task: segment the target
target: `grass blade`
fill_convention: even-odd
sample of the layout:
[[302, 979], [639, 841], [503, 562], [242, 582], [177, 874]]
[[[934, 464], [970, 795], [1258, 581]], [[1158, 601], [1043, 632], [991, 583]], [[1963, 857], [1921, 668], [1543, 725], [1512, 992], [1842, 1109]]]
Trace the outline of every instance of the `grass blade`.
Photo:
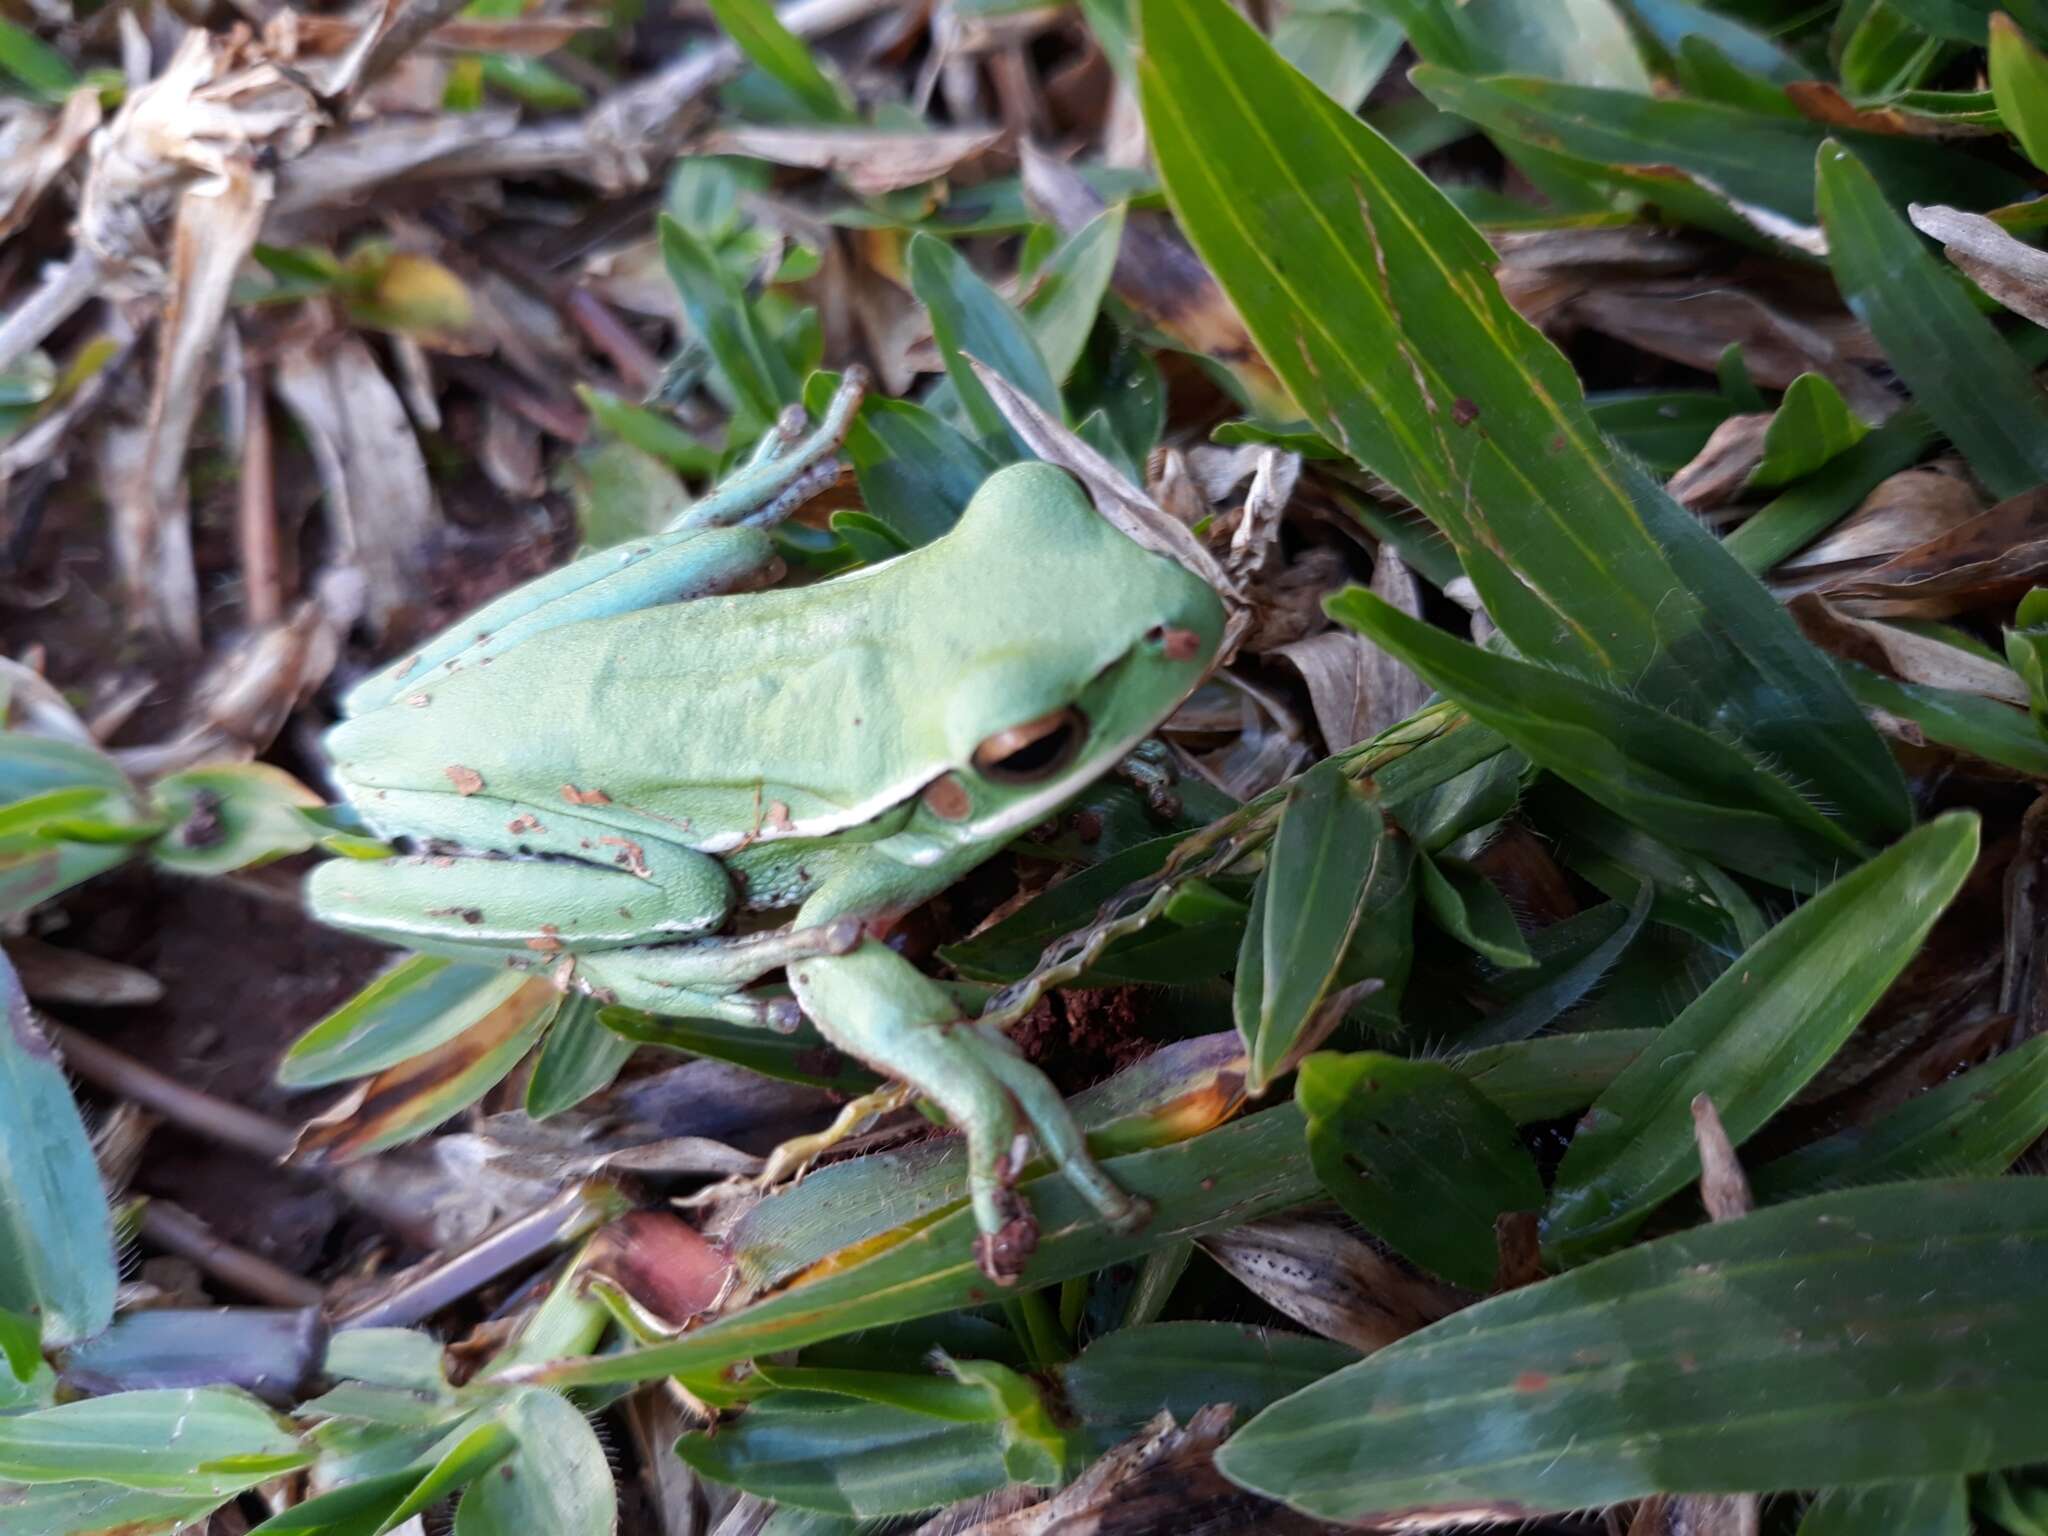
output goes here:
[[1831, 672], [1770, 600], [1690, 517], [1619, 469], [1591, 419], [1570, 363], [1507, 303], [1492, 275], [1494, 251], [1436, 187], [1371, 128], [1337, 108], [1220, 0], [1150, 4], [1140, 90], [1169, 198], [1190, 238], [1238, 307], [1261, 350], [1322, 434], [1396, 487], [1447, 533], [1495, 620], [1525, 655], [1549, 665], [1624, 682], [1739, 736], [1822, 790], [1854, 833], [1871, 841], [1897, 834], [1909, 818], [1898, 770]]
[[1835, 277], [1851, 310], [1869, 327], [1916, 399], [1967, 458], [1978, 477], [2002, 501], [2048, 480], [2048, 399], [1990, 322], [1972, 306], [1960, 282], [1927, 251], [1921, 238], [1887, 201], [1867, 168], [1842, 144], [1831, 140], [1819, 151], [1818, 208], [1828, 234]]
[[1711, 1097], [1731, 1140], [1739, 1146], [1819, 1070], [1907, 963], [1968, 874], [1978, 851], [1978, 826], [1974, 814], [1952, 813], [1924, 826], [1818, 894], [1733, 962], [1660, 1036], [1658, 1048], [1638, 1059], [1595, 1101], [1559, 1168], [1545, 1222], [1545, 1249], [1560, 1262], [1577, 1262], [1618, 1241], [1700, 1172], [1689, 1107], [1697, 1094]]
[[1497, 1267], [1496, 1220], [1504, 1214], [1539, 1210], [1543, 1201], [1542, 1178], [1510, 1119], [1456, 1068], [1369, 1052], [1346, 1054], [1320, 1052], [1303, 1060], [1296, 1086], [1296, 1101], [1307, 1121], [1310, 1158], [1325, 1189], [1360, 1224], [1418, 1265], [1469, 1289], [1483, 1292], [1492, 1288]]
[[[2008, 1179], [1895, 1185], [1830, 1194], [1650, 1242], [1573, 1273], [1480, 1304], [1403, 1340], [1264, 1411], [1220, 1451], [1217, 1466], [1235, 1481], [1320, 1518], [1357, 1523], [1462, 1510], [1525, 1518], [1667, 1492], [1735, 1492], [1960, 1474], [2048, 1457], [2048, 1423], [2037, 1385], [2048, 1364], [2048, 1334], [2037, 1322], [2048, 1301], [2048, 1180]], [[1971, 1369], [1957, 1369], [1957, 1340], [1968, 1339]]]

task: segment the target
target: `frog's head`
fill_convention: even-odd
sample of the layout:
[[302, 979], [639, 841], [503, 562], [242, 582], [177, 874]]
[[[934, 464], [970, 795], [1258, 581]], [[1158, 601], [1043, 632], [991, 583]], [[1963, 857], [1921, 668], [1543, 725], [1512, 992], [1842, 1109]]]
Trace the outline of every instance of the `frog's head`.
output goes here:
[[1168, 717], [1208, 673], [1222, 643], [1227, 620], [1223, 603], [1209, 584], [1171, 558], [1143, 548], [1104, 520], [1072, 477], [1049, 465], [1028, 462], [1005, 469], [986, 481], [944, 543], [952, 571], [973, 571], [974, 606], [954, 633], [941, 719], [947, 768], [924, 785], [908, 829], [909, 840], [938, 857], [963, 847], [999, 843], [1036, 824], [1116, 764]]

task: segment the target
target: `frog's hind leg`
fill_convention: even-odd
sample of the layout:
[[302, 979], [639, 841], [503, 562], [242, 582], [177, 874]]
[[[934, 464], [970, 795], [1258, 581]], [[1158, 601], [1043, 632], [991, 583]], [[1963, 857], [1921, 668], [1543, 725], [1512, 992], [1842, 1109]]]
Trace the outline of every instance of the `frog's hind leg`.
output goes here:
[[1117, 1186], [1087, 1148], [1085, 1134], [1054, 1085], [1018, 1051], [1014, 1043], [997, 1028], [974, 1025], [962, 1034], [979, 1053], [986, 1067], [1012, 1094], [1049, 1157], [1082, 1197], [1112, 1224], [1125, 1231], [1141, 1228], [1152, 1214], [1149, 1203]]
[[[789, 968], [791, 984], [806, 1012], [831, 1042], [937, 1104], [961, 1132], [966, 1143], [969, 1198], [978, 1231], [974, 1254], [984, 1273], [1001, 1286], [1016, 1282], [1037, 1243], [1037, 1221], [1015, 1188], [1030, 1142], [1019, 1136], [1018, 1099], [993, 1064], [997, 1058], [945, 990], [885, 946], [870, 940], [849, 954], [801, 962]], [[1039, 1077], [1028, 1112], [1045, 1113], [1045, 1099], [1060, 1105], [1053, 1088]], [[1129, 1215], [1129, 1198], [1122, 1197], [1119, 1214]]]

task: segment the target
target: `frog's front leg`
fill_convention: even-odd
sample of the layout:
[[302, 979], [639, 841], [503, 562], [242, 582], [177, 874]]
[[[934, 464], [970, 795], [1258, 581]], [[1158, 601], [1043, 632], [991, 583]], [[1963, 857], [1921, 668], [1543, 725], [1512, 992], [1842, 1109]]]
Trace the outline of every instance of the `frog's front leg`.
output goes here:
[[1140, 1225], [1150, 1212], [1146, 1204], [1118, 1188], [1088, 1152], [1083, 1136], [1056, 1090], [1003, 1037], [980, 1032], [943, 989], [886, 946], [871, 939], [849, 954], [807, 959], [789, 967], [790, 982], [806, 1013], [829, 1040], [875, 1069], [900, 1080], [938, 1105], [966, 1138], [970, 1202], [978, 1229], [976, 1259], [983, 1272], [1001, 1286], [1015, 1283], [1037, 1243], [1037, 1225], [1028, 1205], [1013, 1187], [1030, 1157], [1030, 1139], [1018, 1133], [1019, 1107], [1044, 1149], [1084, 1197], [1107, 1219], [1121, 1226]]

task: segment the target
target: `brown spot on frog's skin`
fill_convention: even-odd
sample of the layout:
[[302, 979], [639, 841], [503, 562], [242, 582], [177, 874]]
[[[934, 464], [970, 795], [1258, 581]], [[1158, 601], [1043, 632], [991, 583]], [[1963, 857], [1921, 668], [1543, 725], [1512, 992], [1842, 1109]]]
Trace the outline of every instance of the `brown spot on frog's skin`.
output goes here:
[[948, 773], [934, 780], [923, 790], [920, 798], [933, 815], [944, 821], [955, 822], [965, 819], [971, 812], [971, 801], [966, 789], [955, 775]]
[[484, 781], [481, 775], [474, 770], [460, 765], [449, 765], [444, 770], [444, 774], [460, 795], [467, 797], [480, 792], [484, 787]]
[[545, 832], [545, 828], [539, 821], [537, 817], [529, 813], [520, 815], [507, 824], [507, 831], [515, 835], [520, 835], [536, 832]]
[[651, 879], [651, 872], [645, 860], [643, 847], [638, 843], [622, 837], [607, 836], [598, 839], [603, 845], [616, 847], [621, 850], [614, 858], [614, 863], [643, 879]]
[[601, 789], [582, 790], [573, 784], [563, 784], [560, 794], [567, 803], [580, 806], [601, 805], [608, 805], [612, 803], [611, 798]]
[[1460, 397], [1454, 400], [1451, 413], [1454, 423], [1460, 427], [1468, 426], [1479, 417], [1480, 412], [1478, 406], [1468, 398]]
[[789, 807], [785, 803], [778, 800], [769, 802], [766, 812], [765, 823], [767, 827], [780, 832], [790, 832], [794, 827]]
[[556, 953], [561, 951], [563, 947], [557, 935], [559, 930], [553, 924], [542, 925], [541, 933], [537, 936], [526, 940], [526, 948], [543, 953]]
[[1162, 648], [1167, 659], [1178, 662], [1193, 660], [1200, 653], [1201, 645], [1200, 636], [1193, 630], [1178, 628], [1169, 628], [1162, 631], [1161, 638]]
[[426, 707], [431, 701], [430, 695], [423, 693], [419, 693], [407, 697], [405, 701], [407, 705], [417, 708]]
[[472, 907], [445, 907], [425, 909], [426, 915], [434, 917], [456, 917], [466, 924], [474, 926], [482, 923], [484, 915], [480, 908]]

